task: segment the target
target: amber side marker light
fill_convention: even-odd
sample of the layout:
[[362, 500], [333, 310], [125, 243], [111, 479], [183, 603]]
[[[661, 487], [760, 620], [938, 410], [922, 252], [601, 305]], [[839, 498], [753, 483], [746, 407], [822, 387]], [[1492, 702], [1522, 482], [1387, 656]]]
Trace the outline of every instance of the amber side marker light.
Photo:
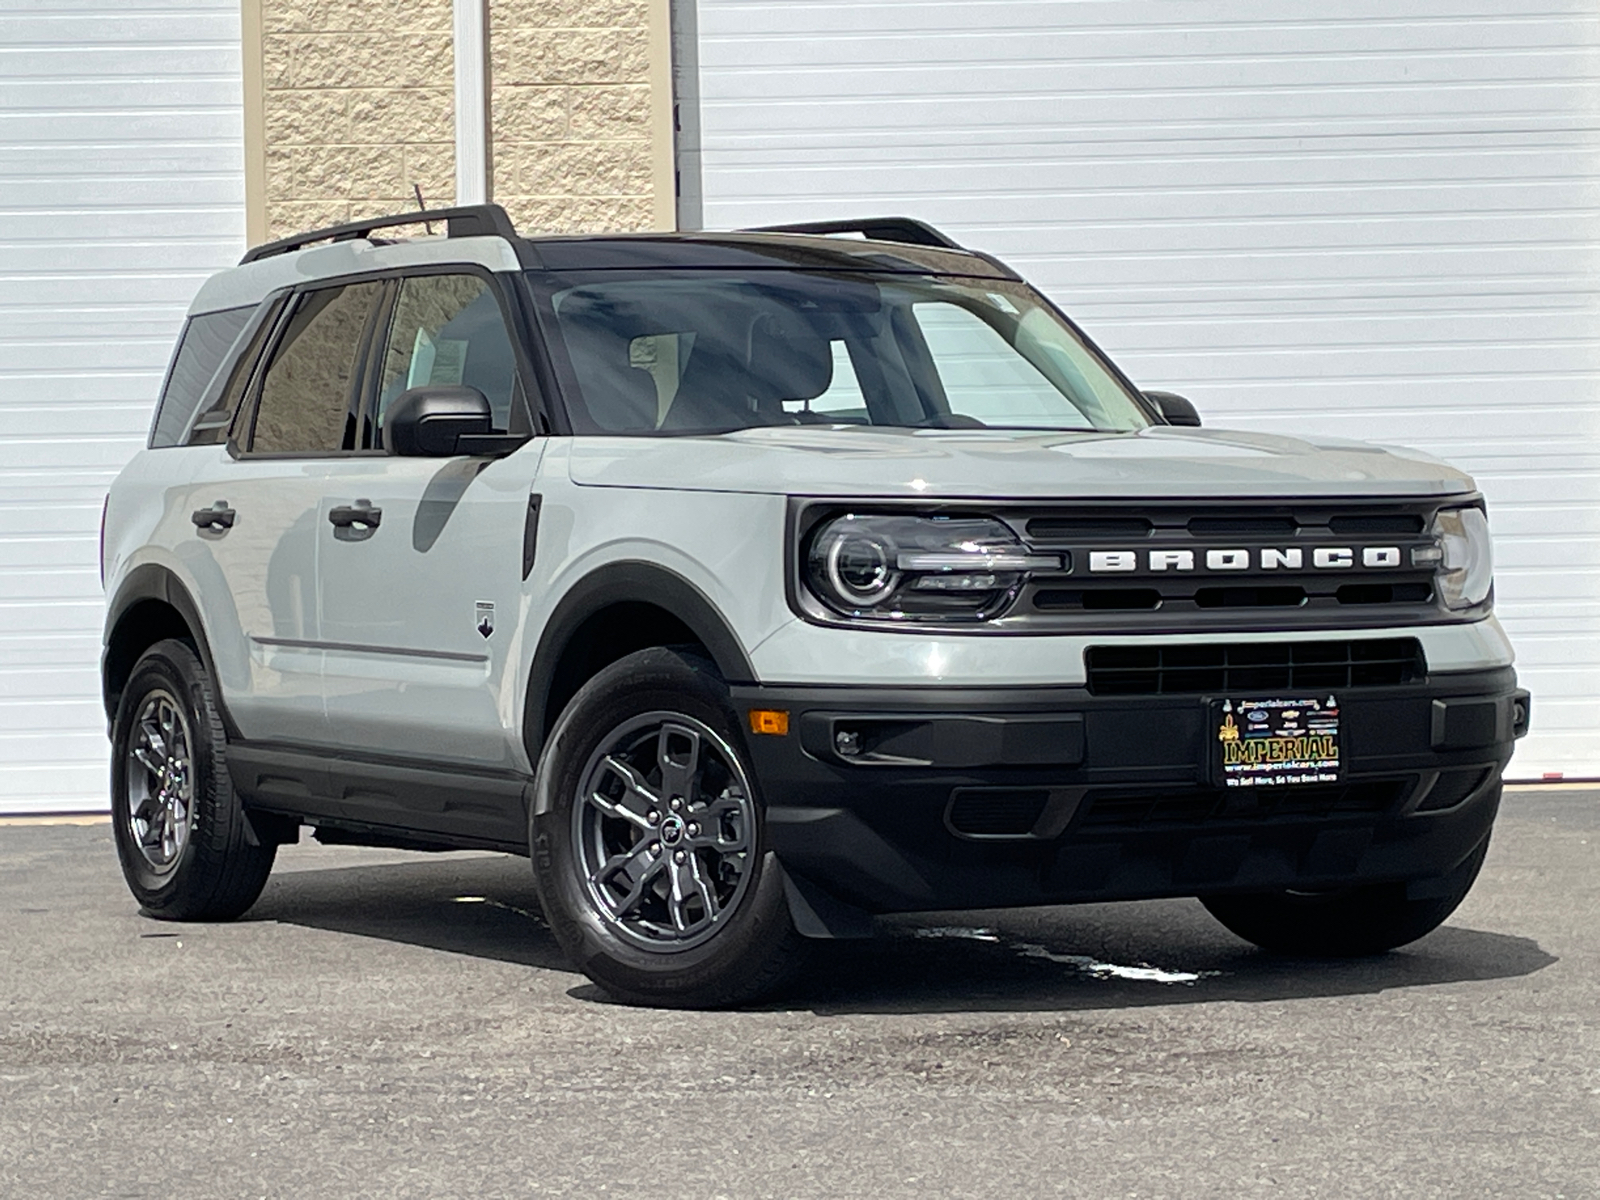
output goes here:
[[789, 713], [785, 710], [773, 710], [753, 709], [748, 711], [751, 733], [782, 736], [787, 735], [789, 728]]

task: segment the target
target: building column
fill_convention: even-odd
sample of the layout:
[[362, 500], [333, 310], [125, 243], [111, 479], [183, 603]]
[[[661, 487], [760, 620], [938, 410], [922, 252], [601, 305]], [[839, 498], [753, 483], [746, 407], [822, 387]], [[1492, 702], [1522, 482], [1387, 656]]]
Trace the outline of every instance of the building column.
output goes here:
[[[453, 0], [241, 0], [245, 19], [247, 193], [251, 209], [250, 238], [257, 241], [368, 216], [415, 209], [415, 186], [433, 208], [449, 205], [458, 191]], [[484, 189], [528, 233], [672, 228], [674, 201], [669, 0], [490, 0], [487, 6], [487, 166]]]
[[455, 121], [455, 204], [460, 205], [484, 204], [491, 199], [491, 151], [488, 118], [487, 40], [488, 32], [488, 0], [453, 0], [453, 49]]

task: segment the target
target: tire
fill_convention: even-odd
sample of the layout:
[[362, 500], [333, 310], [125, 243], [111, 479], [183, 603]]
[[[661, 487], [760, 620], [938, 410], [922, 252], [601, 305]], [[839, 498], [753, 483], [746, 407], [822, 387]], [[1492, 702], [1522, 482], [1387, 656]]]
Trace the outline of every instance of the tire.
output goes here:
[[1415, 889], [1439, 894], [1408, 900], [1406, 883], [1377, 884], [1324, 893], [1275, 892], [1201, 897], [1202, 902], [1217, 920], [1238, 936], [1266, 950], [1296, 956], [1333, 958], [1375, 955], [1408, 944], [1433, 931], [1449, 917], [1469, 892], [1482, 866], [1490, 842], [1487, 836], [1460, 865], [1430, 888]]
[[233, 787], [226, 761], [226, 740], [212, 680], [191, 646], [180, 640], [164, 640], [151, 647], [136, 663], [119, 702], [112, 733], [112, 820], [115, 842], [128, 886], [146, 914], [160, 919], [190, 921], [230, 921], [245, 912], [260, 895], [274, 862], [276, 844], [256, 844]]
[[728, 691], [712, 664], [690, 652], [658, 647], [629, 655], [591, 678], [564, 710], [542, 754], [530, 840], [538, 893], [555, 937], [578, 967], [607, 993], [626, 1002], [667, 1007], [720, 1007], [746, 1002], [777, 989], [799, 968], [806, 948], [790, 917], [781, 868], [765, 843], [764, 812]]

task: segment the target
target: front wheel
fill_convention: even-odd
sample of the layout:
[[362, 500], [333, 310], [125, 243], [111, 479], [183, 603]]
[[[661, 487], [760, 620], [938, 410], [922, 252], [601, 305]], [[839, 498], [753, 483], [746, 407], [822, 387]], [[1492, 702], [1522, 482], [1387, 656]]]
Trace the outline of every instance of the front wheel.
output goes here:
[[1487, 836], [1451, 874], [1438, 880], [1434, 895], [1409, 900], [1405, 883], [1365, 885], [1331, 892], [1281, 892], [1214, 895], [1200, 898], [1212, 915], [1236, 935], [1268, 951], [1310, 957], [1350, 957], [1379, 954], [1419, 939], [1441, 925], [1461, 903], [1475, 881], [1490, 843]]
[[530, 835], [540, 898], [556, 938], [584, 972], [605, 990], [629, 1002], [678, 1007], [711, 1007], [744, 1002], [776, 988], [797, 968], [804, 946], [789, 917], [781, 869], [765, 844], [763, 812], [726, 687], [710, 663], [689, 652], [654, 648], [625, 657], [590, 680], [563, 712], [541, 758], [538, 798]]

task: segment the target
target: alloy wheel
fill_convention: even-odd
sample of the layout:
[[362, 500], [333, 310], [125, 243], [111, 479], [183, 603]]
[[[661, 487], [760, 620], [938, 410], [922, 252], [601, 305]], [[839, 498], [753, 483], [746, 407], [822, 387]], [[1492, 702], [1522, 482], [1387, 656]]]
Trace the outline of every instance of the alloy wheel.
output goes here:
[[191, 730], [180, 702], [164, 689], [154, 689], [146, 695], [130, 731], [126, 765], [127, 819], [132, 838], [149, 867], [161, 875], [173, 870], [190, 838], [194, 811], [194, 777]]
[[750, 882], [756, 813], [749, 780], [736, 752], [713, 729], [685, 714], [653, 711], [633, 718], [614, 728], [602, 741], [582, 773], [574, 807], [572, 832], [586, 895], [604, 921], [634, 944], [654, 951], [680, 951], [701, 944], [718, 932], [736, 909]]

